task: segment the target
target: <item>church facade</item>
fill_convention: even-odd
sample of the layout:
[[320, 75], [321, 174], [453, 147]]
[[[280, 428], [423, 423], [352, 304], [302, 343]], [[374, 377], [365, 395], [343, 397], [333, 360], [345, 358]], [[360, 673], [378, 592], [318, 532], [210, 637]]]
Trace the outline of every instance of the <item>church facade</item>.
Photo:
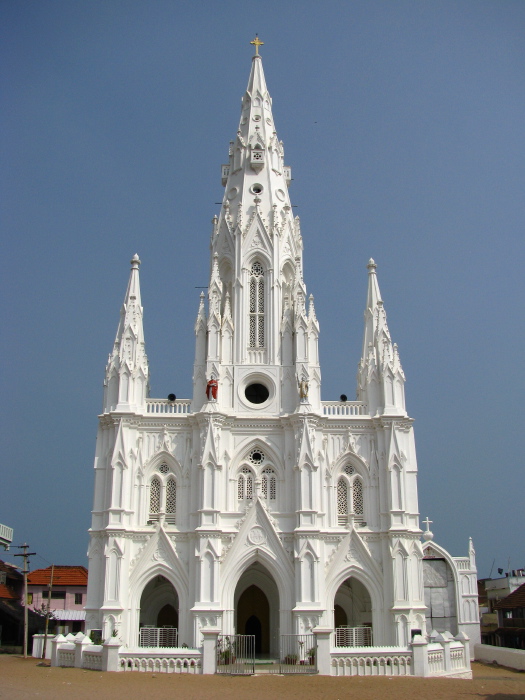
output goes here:
[[[201, 295], [196, 321], [192, 399], [150, 399], [137, 254], [131, 261], [131, 271], [114, 345], [107, 364], [95, 459], [95, 485], [90, 542], [86, 628], [117, 636], [127, 648], [163, 629], [176, 630], [176, 646], [200, 647], [204, 628], [255, 636], [258, 652], [278, 656], [281, 635], [304, 633], [316, 628], [356, 630], [372, 645], [407, 647], [414, 631], [430, 632], [429, 597], [425, 603], [425, 580], [441, 583], [455, 607], [446, 620], [453, 634], [475, 631], [477, 621], [474, 553], [472, 547], [460, 571], [450, 556], [429, 540], [421, 543], [417, 488], [417, 465], [412, 421], [405, 410], [405, 379], [396, 344], [392, 343], [373, 259], [369, 260], [362, 356], [357, 371], [357, 400], [321, 400], [321, 371], [318, 347], [320, 327], [303, 275], [303, 246], [299, 218], [293, 216], [289, 193], [291, 171], [284, 161], [283, 143], [278, 140], [259, 52], [253, 58], [236, 138], [230, 142], [229, 162], [222, 166], [223, 200], [219, 216], [212, 223], [209, 293]], [[424, 575], [424, 547], [445, 565], [432, 565]]]

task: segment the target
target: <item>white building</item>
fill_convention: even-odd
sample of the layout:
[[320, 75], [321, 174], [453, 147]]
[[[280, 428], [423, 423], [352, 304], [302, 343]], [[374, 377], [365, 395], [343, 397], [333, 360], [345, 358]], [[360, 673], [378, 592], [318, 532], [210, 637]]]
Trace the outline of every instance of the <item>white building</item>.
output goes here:
[[[276, 130], [260, 55], [254, 55], [238, 129], [222, 172], [224, 196], [219, 216], [213, 219], [208, 296], [201, 295], [195, 327], [195, 356], [192, 400], [151, 399], [148, 394], [148, 372], [139, 281], [139, 258], [135, 254], [114, 346], [106, 368], [103, 411], [97, 437], [94, 504], [90, 536], [87, 629], [102, 629], [105, 639], [115, 631], [126, 647], [138, 645], [140, 628], [159, 630], [167, 626], [178, 629], [178, 644], [200, 647], [202, 628], [217, 628], [226, 633], [255, 634], [257, 653], [278, 655], [281, 635], [335, 627], [359, 628], [367, 644], [407, 647], [414, 630], [427, 631], [417, 485], [417, 467], [412, 420], [405, 410], [405, 379], [396, 344], [392, 343], [373, 259], [369, 261], [363, 344], [357, 379], [357, 401], [321, 401], [321, 373], [318, 345], [320, 326], [303, 277], [303, 241], [298, 217], [293, 216], [288, 190], [292, 178]], [[477, 608], [462, 605], [462, 588], [455, 567], [454, 610], [456, 632], [476, 633]], [[472, 549], [465, 572], [471, 580], [465, 596], [474, 598], [476, 573]], [[454, 569], [454, 560], [439, 547], [428, 557], [443, 558]]]

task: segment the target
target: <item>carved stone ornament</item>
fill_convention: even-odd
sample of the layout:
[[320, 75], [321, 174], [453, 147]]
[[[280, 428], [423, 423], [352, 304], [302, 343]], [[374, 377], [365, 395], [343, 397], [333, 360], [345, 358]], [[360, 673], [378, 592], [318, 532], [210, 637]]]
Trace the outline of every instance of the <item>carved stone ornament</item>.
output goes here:
[[266, 534], [263, 529], [259, 526], [255, 526], [251, 528], [248, 534], [248, 541], [252, 544], [257, 546], [265, 544], [267, 539]]
[[152, 556], [152, 560], [157, 561], [167, 561], [168, 554], [163, 543], [159, 540], [156, 547], [155, 551]]

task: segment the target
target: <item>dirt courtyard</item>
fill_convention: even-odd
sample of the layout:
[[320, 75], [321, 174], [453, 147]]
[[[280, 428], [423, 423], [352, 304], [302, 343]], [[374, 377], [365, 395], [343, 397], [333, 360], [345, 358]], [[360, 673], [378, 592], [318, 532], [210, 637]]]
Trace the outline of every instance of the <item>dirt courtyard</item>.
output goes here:
[[402, 678], [364, 678], [356, 677], [344, 678], [313, 676], [261, 676], [240, 677], [139, 673], [105, 673], [68, 668], [53, 668], [39, 665], [39, 661], [32, 658], [25, 660], [18, 656], [0, 655], [0, 700], [25, 700], [31, 698], [42, 700], [136, 700], [165, 700], [172, 698], [187, 700], [243, 699], [254, 700], [295, 699], [344, 700], [348, 698], [363, 700], [435, 700], [455, 698], [465, 700], [469, 698], [497, 700], [525, 699], [525, 674], [503, 668], [473, 663], [474, 680]]

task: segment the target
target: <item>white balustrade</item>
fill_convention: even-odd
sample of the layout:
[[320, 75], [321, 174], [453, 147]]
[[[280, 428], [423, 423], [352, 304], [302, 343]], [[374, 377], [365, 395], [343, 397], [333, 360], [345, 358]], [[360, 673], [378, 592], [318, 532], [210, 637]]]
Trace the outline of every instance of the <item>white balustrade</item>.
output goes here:
[[82, 658], [82, 667], [86, 669], [95, 670], [102, 670], [102, 651], [84, 651]]
[[187, 414], [191, 413], [191, 400], [187, 399], [178, 399], [174, 401], [170, 401], [166, 399], [146, 399], [146, 412], [149, 414]]
[[177, 653], [172, 652], [167, 656], [149, 653], [144, 649], [144, 653], [136, 652], [121, 652], [119, 664], [121, 671], [155, 672], [158, 673], [177, 673], [200, 674], [202, 670], [201, 656], [200, 652], [191, 650], [186, 652], [183, 650]]
[[445, 670], [444, 657], [444, 651], [440, 644], [429, 644], [428, 647], [428, 655], [427, 653], [429, 674], [430, 676], [443, 674]]
[[58, 661], [57, 665], [63, 667], [75, 667], [75, 644], [64, 644], [58, 651]]
[[324, 416], [362, 416], [367, 415], [367, 406], [363, 402], [355, 401], [351, 402], [331, 401], [321, 401]]
[[357, 651], [351, 652], [331, 651], [331, 675], [342, 676], [412, 676], [412, 654], [408, 651], [401, 651], [390, 648], [375, 648], [369, 652]]

